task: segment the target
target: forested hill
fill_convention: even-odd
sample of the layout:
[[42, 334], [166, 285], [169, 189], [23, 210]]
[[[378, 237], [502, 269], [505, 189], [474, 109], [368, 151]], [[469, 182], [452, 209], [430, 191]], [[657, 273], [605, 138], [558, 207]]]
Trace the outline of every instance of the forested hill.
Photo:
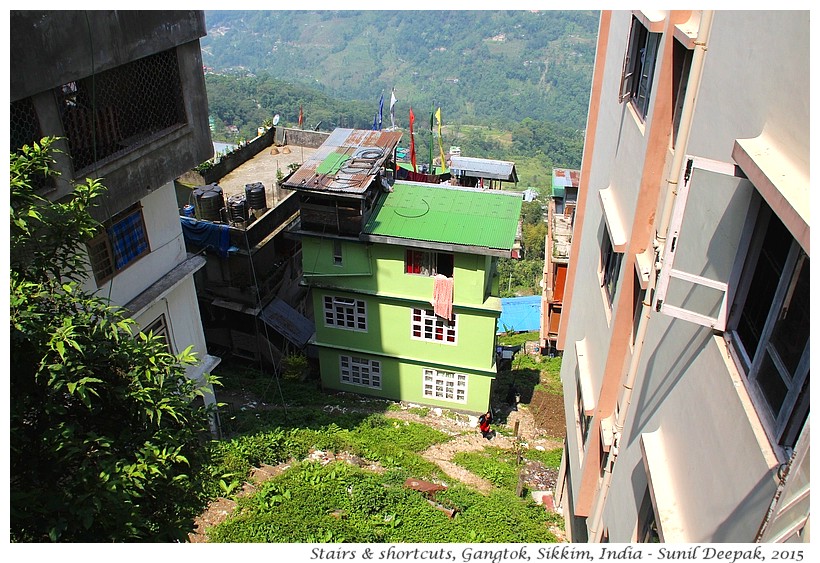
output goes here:
[[[411, 106], [422, 124], [433, 105], [440, 106], [447, 123], [513, 125], [527, 118], [576, 130], [584, 130], [598, 25], [598, 12], [589, 11], [206, 11], [207, 36], [202, 39], [203, 63], [216, 74], [262, 74], [290, 84], [310, 87], [334, 99], [367, 102], [375, 113], [381, 93], [385, 95], [384, 119], [389, 127], [388, 106], [392, 87], [398, 99], [396, 118], [406, 128], [407, 108]], [[288, 122], [294, 122], [295, 114], [281, 116]]]

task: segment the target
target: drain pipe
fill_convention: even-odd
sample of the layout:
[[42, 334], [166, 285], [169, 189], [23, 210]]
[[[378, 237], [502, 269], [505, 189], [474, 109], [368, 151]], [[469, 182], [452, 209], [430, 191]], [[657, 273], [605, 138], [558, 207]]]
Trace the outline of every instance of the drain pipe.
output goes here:
[[655, 251], [654, 271], [651, 272], [641, 310], [641, 315], [636, 333], [634, 348], [629, 367], [624, 379], [622, 392], [614, 424], [613, 441], [591, 519], [588, 536], [591, 542], [598, 543], [600, 535], [603, 511], [611, 484], [612, 472], [619, 453], [619, 445], [629, 407], [651, 313], [651, 303], [661, 265], [678, 182], [682, 168], [692, 124], [697, 93], [700, 83], [714, 11], [709, 10], [702, 13], [683, 105], [677, 138], [681, 142], [676, 144], [669, 176], [666, 180], [666, 197], [663, 210], [653, 246]]

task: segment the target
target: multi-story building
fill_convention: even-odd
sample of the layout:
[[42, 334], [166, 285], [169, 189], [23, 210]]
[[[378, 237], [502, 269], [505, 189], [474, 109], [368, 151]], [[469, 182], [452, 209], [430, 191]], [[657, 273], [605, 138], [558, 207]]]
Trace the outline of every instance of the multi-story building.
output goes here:
[[[206, 263], [203, 257], [186, 254], [173, 180], [213, 155], [199, 40], [205, 33], [204, 12], [192, 11], [12, 11], [10, 21], [11, 102], [10, 133], [12, 151], [46, 136], [59, 136], [56, 168], [60, 175], [42, 189], [44, 195], [54, 201], [71, 195], [74, 183], [98, 177], [107, 188], [100, 205], [90, 212], [105, 226], [87, 248], [92, 269], [85, 287], [125, 308], [142, 330], [165, 335], [169, 349], [176, 354], [192, 345], [201, 362], [188, 368], [187, 376], [197, 379], [219, 362], [207, 353], [192, 276]], [[214, 402], [212, 391], [205, 401]]]
[[563, 305], [563, 300], [571, 246], [580, 175], [578, 170], [555, 168], [552, 173], [551, 195], [547, 205], [547, 231], [545, 247], [545, 258], [542, 282], [540, 335], [540, 347], [546, 354], [555, 352]]
[[558, 494], [572, 541], [756, 542], [809, 540], [809, 106], [809, 13], [805, 11], [604, 11], [601, 18], [573, 241], [558, 346], [564, 351], [562, 368], [568, 431]]
[[298, 191], [302, 218], [294, 233], [302, 237], [303, 281], [310, 287], [316, 327], [313, 343], [317, 347], [323, 387], [478, 413], [488, 409], [491, 388], [496, 375], [495, 352], [496, 322], [501, 313], [496, 266], [499, 257], [511, 257], [522, 204], [521, 194], [423, 183], [394, 181], [395, 152], [401, 133], [337, 129], [300, 169], [284, 181], [284, 187]]

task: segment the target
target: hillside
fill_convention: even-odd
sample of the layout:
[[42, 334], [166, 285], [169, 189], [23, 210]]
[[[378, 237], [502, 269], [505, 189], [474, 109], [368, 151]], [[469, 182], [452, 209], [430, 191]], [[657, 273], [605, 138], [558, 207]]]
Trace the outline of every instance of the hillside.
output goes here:
[[411, 104], [420, 122], [429, 117], [429, 108], [440, 105], [449, 122], [508, 125], [526, 118], [581, 130], [585, 125], [598, 22], [598, 12], [584, 11], [206, 11], [208, 35], [201, 40], [204, 64], [216, 74], [263, 74], [290, 84], [306, 86], [337, 99], [370, 103], [371, 121], [381, 93], [385, 93], [385, 119], [389, 125], [387, 109], [391, 88], [396, 88], [398, 124], [406, 126], [407, 110]]

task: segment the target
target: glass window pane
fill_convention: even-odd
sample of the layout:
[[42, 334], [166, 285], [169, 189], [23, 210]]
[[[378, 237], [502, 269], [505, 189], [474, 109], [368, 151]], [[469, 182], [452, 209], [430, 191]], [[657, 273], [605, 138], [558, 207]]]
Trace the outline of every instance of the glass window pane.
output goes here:
[[789, 371], [790, 376], [794, 375], [809, 337], [809, 259], [802, 254], [797, 263], [797, 270], [792, 280], [786, 303], [781, 311], [781, 318], [776, 322], [771, 340], [779, 356]]

